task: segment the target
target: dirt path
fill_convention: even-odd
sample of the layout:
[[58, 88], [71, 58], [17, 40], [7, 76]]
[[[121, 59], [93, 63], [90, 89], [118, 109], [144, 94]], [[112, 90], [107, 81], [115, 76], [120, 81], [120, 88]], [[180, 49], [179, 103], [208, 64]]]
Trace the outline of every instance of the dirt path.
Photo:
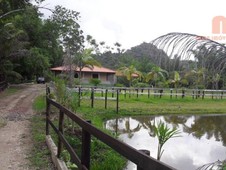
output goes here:
[[29, 85], [20, 85], [24, 88], [18, 92], [14, 94], [0, 99], [0, 116], [4, 118], [7, 122], [6, 126], [0, 128], [0, 170], [24, 170], [29, 169], [29, 161], [26, 159], [28, 155], [27, 155], [32, 146], [30, 135], [30, 129], [29, 131], [30, 122], [29, 120], [33, 114], [32, 107], [32, 103], [36, 96], [40, 94], [45, 92], [45, 85], [37, 84]]

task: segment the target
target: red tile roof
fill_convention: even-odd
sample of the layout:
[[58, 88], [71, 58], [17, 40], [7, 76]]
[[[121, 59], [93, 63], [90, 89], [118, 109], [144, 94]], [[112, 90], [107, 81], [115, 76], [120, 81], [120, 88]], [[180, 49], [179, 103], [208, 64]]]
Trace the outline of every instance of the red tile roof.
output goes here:
[[[93, 66], [93, 69], [87, 68], [89, 67], [84, 67], [82, 70], [82, 72], [92, 72], [107, 73], [115, 73], [115, 71], [104, 67]], [[69, 67], [67, 66], [61, 66], [59, 67], [51, 68], [51, 71], [64, 71], [69, 70]], [[75, 71], [78, 71], [78, 67], [77, 69], [74, 68]]]

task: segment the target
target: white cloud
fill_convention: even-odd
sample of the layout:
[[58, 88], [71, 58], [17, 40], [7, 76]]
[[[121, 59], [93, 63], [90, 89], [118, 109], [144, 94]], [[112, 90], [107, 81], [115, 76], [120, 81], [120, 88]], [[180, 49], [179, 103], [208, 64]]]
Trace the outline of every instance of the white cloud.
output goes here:
[[211, 23], [214, 16], [222, 15], [226, 16], [224, 7], [226, 3], [224, 0], [219, 0], [214, 2], [201, 0], [198, 1], [194, 0], [187, 1], [175, 0], [170, 1], [168, 0], [161, 0], [157, 1], [151, 0], [81, 0], [47, 0], [42, 4], [50, 4], [46, 6], [52, 7], [58, 4], [77, 11], [81, 12], [81, 24], [82, 28], [86, 34], [89, 34], [99, 41], [104, 41], [111, 45], [116, 41], [121, 43], [126, 48], [137, 45], [144, 41], [148, 42], [164, 34], [171, 32], [185, 32], [204, 35], [207, 36], [211, 34], [212, 28]]

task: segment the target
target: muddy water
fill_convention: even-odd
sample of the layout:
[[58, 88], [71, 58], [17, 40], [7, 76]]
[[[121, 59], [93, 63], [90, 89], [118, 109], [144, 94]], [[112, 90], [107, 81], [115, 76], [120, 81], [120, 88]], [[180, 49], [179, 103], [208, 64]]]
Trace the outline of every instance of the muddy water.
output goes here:
[[[159, 122], [160, 120], [166, 123], [171, 128], [175, 127], [181, 131], [180, 137], [169, 139], [163, 147], [164, 151], [161, 160], [162, 161], [178, 169], [183, 170], [192, 170], [209, 163], [215, 162], [220, 159], [221, 161], [226, 159], [226, 115], [212, 115], [210, 116], [163, 116], [155, 117], [151, 116], [147, 117], [142, 116], [138, 117], [129, 117], [109, 120], [105, 123], [105, 127], [118, 135], [119, 139], [132, 146], [137, 149], [144, 149], [149, 150], [152, 157], [156, 158], [158, 142], [157, 138], [154, 134], [153, 130], [153, 126]], [[137, 169], [133, 163], [129, 162], [127, 168], [129, 170]]]

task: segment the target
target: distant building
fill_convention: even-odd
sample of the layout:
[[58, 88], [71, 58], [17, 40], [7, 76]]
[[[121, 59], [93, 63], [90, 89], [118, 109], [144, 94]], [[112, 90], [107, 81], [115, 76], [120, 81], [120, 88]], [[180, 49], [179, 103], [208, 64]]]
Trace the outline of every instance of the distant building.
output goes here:
[[[93, 66], [93, 69], [86, 67], [84, 67], [81, 71], [81, 82], [84, 83], [89, 83], [90, 79], [95, 78], [101, 80], [101, 84], [114, 85], [116, 82], [116, 72], [113, 70], [103, 67]], [[60, 73], [68, 72], [70, 70], [69, 67], [65, 66], [61, 66], [59, 67], [51, 68], [51, 71], [55, 73], [55, 75], [62, 74]], [[74, 78], [78, 78], [79, 76], [79, 72], [78, 67], [77, 69], [73, 69], [74, 71]]]

